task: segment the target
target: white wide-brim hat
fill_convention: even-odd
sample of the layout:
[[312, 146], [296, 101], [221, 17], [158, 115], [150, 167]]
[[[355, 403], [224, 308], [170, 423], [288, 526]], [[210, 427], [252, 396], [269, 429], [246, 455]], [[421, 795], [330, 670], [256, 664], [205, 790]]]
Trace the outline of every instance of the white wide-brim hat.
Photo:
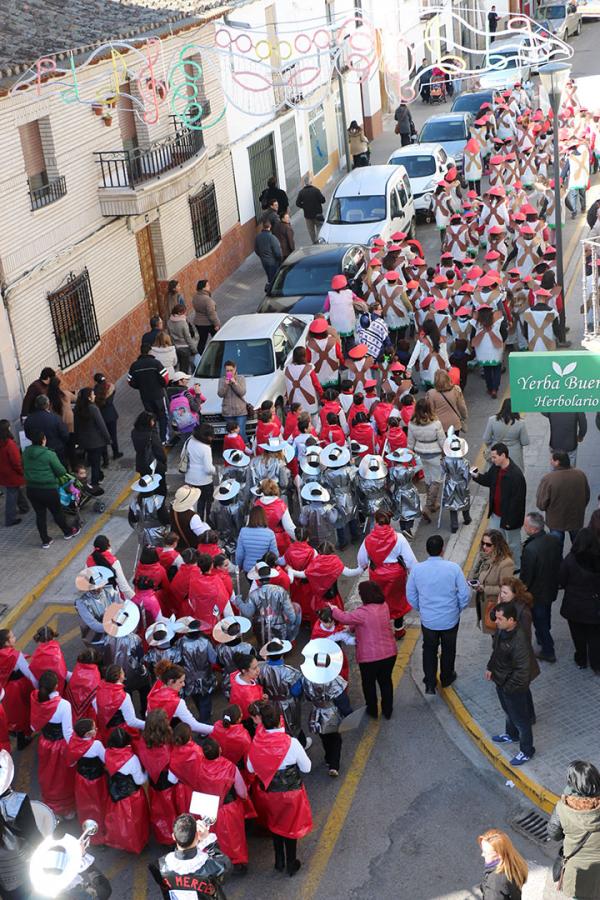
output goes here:
[[182, 512], [190, 510], [196, 510], [197, 504], [201, 493], [199, 488], [191, 485], [183, 485], [176, 490], [172, 505], [173, 512]]
[[317, 482], [309, 482], [302, 486], [300, 494], [301, 498], [307, 501], [320, 502], [327, 503], [330, 499], [330, 492], [324, 487]]
[[159, 646], [171, 642], [175, 635], [174, 623], [170, 621], [163, 621], [159, 620], [149, 626], [145, 633], [146, 640], [149, 646]]
[[444, 455], [450, 458], [464, 458], [468, 452], [468, 445], [467, 441], [456, 434], [453, 425], [448, 430], [447, 437], [443, 445], [443, 449]]
[[112, 571], [106, 567], [102, 566], [93, 566], [85, 568], [78, 573], [75, 579], [75, 585], [78, 590], [83, 592], [101, 588], [107, 585], [114, 576]]
[[149, 493], [155, 490], [160, 484], [162, 477], [160, 474], [155, 474], [151, 475], [142, 475], [139, 480], [135, 482], [131, 485], [131, 490], [140, 493]]
[[406, 448], [399, 448], [386, 454], [386, 459], [393, 463], [406, 464], [415, 460], [414, 453]]
[[212, 635], [215, 641], [226, 644], [238, 638], [249, 631], [251, 627], [251, 621], [245, 617], [239, 616], [230, 616], [222, 619], [216, 623], [213, 629]]
[[14, 775], [14, 763], [10, 754], [7, 750], [3, 749], [0, 752], [0, 795], [9, 789], [13, 781]]
[[128, 600], [123, 603], [113, 603], [108, 606], [103, 617], [103, 623], [104, 631], [111, 637], [121, 637], [132, 633], [137, 627], [140, 620], [140, 609], [133, 601]]
[[214, 497], [219, 500], [226, 501], [235, 498], [239, 493], [241, 489], [240, 483], [234, 479], [224, 479], [216, 488], [214, 492]]
[[309, 681], [319, 684], [326, 684], [332, 681], [340, 674], [343, 664], [343, 653], [338, 644], [334, 641], [327, 638], [315, 638], [308, 642], [302, 650], [302, 654], [305, 658], [300, 667], [303, 674]]
[[79, 839], [70, 834], [65, 834], [60, 840], [51, 836], [47, 837], [38, 845], [30, 859], [29, 874], [36, 894], [49, 897], [58, 897], [73, 881], [79, 872], [82, 864], [83, 850]]
[[363, 445], [358, 442], [354, 440], [350, 440], [350, 451], [352, 456], [357, 456], [363, 453], [368, 449], [367, 445]]
[[174, 629], [177, 634], [189, 634], [202, 632], [205, 628], [204, 622], [192, 616], [185, 616], [175, 620]]
[[250, 457], [242, 451], [236, 448], [230, 448], [223, 451], [223, 460], [229, 465], [238, 468], [246, 467], [250, 461]]
[[337, 468], [348, 464], [351, 459], [351, 453], [347, 446], [339, 446], [336, 442], [326, 446], [321, 453], [321, 461], [324, 466], [328, 468]]
[[265, 563], [258, 562], [247, 574], [247, 578], [254, 581], [271, 579], [276, 578], [278, 574], [277, 571], [273, 569]]
[[277, 638], [273, 638], [265, 644], [261, 649], [259, 654], [261, 658], [265, 659], [271, 656], [280, 656], [286, 654], [292, 650], [292, 645], [290, 641]]
[[289, 460], [287, 455], [291, 449], [292, 455], [290, 458], [293, 458], [294, 451], [290, 444], [281, 437], [270, 437], [267, 442], [257, 445], [264, 451], [273, 453], [282, 452], [284, 453], [287, 461]]
[[387, 468], [382, 457], [375, 454], [367, 454], [361, 461], [359, 465], [358, 472], [359, 476], [366, 480], [375, 480], [385, 478], [387, 474]]
[[306, 474], [314, 474], [320, 472], [321, 462], [321, 457], [320, 448], [312, 448], [305, 455], [300, 463], [300, 470]]

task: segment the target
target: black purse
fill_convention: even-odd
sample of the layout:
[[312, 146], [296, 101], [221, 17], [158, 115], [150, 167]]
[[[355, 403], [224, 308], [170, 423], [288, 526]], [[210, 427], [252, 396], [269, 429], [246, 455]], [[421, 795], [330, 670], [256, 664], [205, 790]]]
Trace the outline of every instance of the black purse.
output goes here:
[[564, 844], [559, 849], [558, 854], [552, 866], [552, 874], [553, 880], [557, 885], [558, 890], [562, 889], [563, 880], [566, 863], [576, 855], [584, 846], [593, 832], [586, 832], [577, 844], [575, 848], [568, 856], [564, 857]]

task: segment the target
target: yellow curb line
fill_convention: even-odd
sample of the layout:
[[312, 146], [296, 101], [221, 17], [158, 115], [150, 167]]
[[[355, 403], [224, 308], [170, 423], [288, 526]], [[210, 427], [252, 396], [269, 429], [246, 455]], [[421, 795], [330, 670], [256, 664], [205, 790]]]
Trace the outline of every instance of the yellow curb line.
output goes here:
[[557, 795], [542, 786], [524, 774], [520, 767], [514, 768], [510, 766], [508, 761], [490, 739], [486, 737], [482, 730], [470, 714], [454, 689], [452, 687], [441, 690], [442, 697], [460, 724], [480, 750], [500, 773], [504, 777], [511, 780], [520, 791], [530, 800], [547, 813], [551, 813], [559, 799]]
[[[362, 736], [351, 761], [347, 767], [347, 773], [336, 797], [334, 805], [319, 837], [317, 849], [310, 859], [310, 868], [301, 887], [302, 900], [311, 900], [316, 894], [353, 803], [355, 795], [374, 747], [381, 728], [381, 720], [370, 720]], [[420, 628], [410, 625], [400, 646], [392, 677], [395, 691], [407, 667], [420, 634]]]
[[[49, 586], [70, 563], [84, 547], [90, 538], [87, 530], [61, 561], [28, 593], [9, 611], [4, 619], [0, 624], [5, 628], [13, 628], [20, 618], [42, 595]], [[115, 510], [121, 505], [130, 493], [130, 486], [127, 485], [109, 507], [95, 521], [95, 529], [98, 533], [110, 519]]]

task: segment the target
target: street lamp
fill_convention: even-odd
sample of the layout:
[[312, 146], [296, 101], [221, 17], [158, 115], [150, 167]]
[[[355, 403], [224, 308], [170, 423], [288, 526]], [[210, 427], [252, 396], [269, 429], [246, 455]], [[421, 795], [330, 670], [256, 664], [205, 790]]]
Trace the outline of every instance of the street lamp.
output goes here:
[[563, 249], [562, 232], [562, 205], [560, 187], [560, 165], [558, 132], [559, 130], [558, 117], [563, 91], [570, 75], [571, 67], [568, 63], [560, 62], [553, 62], [540, 67], [538, 71], [542, 85], [548, 96], [553, 115], [553, 168], [555, 203], [555, 222], [557, 269], [557, 280], [561, 289], [562, 299], [562, 308], [559, 313], [559, 336], [561, 345], [566, 343], [566, 299], [564, 287]]

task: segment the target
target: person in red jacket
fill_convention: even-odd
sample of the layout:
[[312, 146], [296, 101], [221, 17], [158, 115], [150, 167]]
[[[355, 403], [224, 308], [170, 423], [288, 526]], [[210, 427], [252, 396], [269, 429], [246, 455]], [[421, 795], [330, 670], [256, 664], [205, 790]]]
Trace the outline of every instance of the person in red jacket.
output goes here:
[[49, 626], [43, 626], [36, 631], [32, 640], [38, 645], [30, 659], [29, 664], [30, 671], [38, 680], [43, 672], [48, 670], [54, 672], [58, 679], [58, 692], [61, 696], [64, 694], [68, 671], [61, 647], [57, 640], [59, 633]]
[[[227, 432], [223, 441], [223, 450], [235, 449], [245, 453], [247, 449], [245, 442], [241, 434], [240, 427], [238, 423], [234, 421], [227, 422]], [[225, 462], [225, 466], [227, 466], [228, 462]]]
[[375, 423], [378, 436], [383, 436], [387, 429], [387, 424], [391, 414], [395, 411], [395, 397], [393, 392], [387, 392], [383, 394], [382, 399], [371, 408], [371, 416]]
[[98, 823], [98, 831], [91, 839], [91, 844], [103, 844], [105, 840], [104, 819], [109, 797], [105, 766], [105, 748], [97, 737], [97, 730], [94, 722], [91, 718], [83, 717], [75, 721], [73, 734], [67, 748], [67, 762], [75, 771], [74, 789], [76, 814], [81, 826], [86, 819], [92, 819]]
[[197, 550], [199, 554], [209, 554], [213, 559], [224, 552], [219, 542], [219, 534], [212, 529], [208, 529], [201, 534], [198, 539]]
[[193, 791], [199, 789], [195, 782], [195, 774], [198, 770], [203, 760], [203, 755], [199, 745], [194, 742], [192, 729], [186, 723], [180, 722], [173, 730], [169, 772], [177, 781], [175, 793], [177, 808], [180, 814], [189, 811]]
[[401, 424], [401, 420], [395, 413], [389, 417], [385, 433], [378, 438], [379, 454], [384, 455], [397, 449], [405, 448], [407, 445], [407, 436]]
[[281, 424], [278, 418], [274, 414], [273, 410], [261, 410], [258, 415], [254, 446], [255, 448], [255, 455], [260, 456], [264, 451], [260, 445], [268, 442], [270, 438], [277, 438], [281, 433]]
[[205, 757], [195, 775], [195, 780], [200, 791], [206, 793], [219, 794], [219, 806], [216, 824], [210, 828], [216, 835], [221, 849], [230, 859], [234, 866], [234, 870], [239, 874], [247, 874], [248, 850], [245, 831], [245, 802], [248, 796], [247, 787], [237, 766], [221, 753], [219, 744], [210, 737], [203, 741], [202, 750]]
[[30, 696], [33, 688], [37, 688], [38, 682], [31, 672], [28, 664], [23, 653], [17, 649], [15, 636], [11, 629], [0, 629], [0, 689], [4, 690], [3, 706], [8, 721], [9, 729], [17, 734], [17, 750], [23, 750], [30, 742]]
[[340, 422], [339, 416], [331, 412], [327, 414], [327, 423], [323, 427], [320, 434], [321, 439], [326, 445], [334, 443], [341, 447], [345, 446], [346, 440], [346, 436]]
[[339, 399], [339, 395], [338, 391], [332, 388], [328, 388], [324, 393], [321, 399], [321, 408], [319, 413], [321, 425], [321, 430], [327, 426], [327, 417], [329, 413], [334, 413], [340, 417], [340, 421], [346, 424], [346, 417]]
[[0, 486], [5, 489], [5, 526], [9, 527], [19, 524], [22, 520], [17, 517], [17, 510], [21, 513], [28, 513], [29, 507], [24, 491], [25, 481], [20, 451], [11, 432], [9, 421], [3, 418], [0, 422]]
[[295, 438], [299, 433], [298, 422], [298, 418], [302, 408], [301, 404], [298, 402], [293, 402], [286, 416], [283, 434], [284, 440], [289, 440]]
[[141, 550], [140, 559], [136, 567], [133, 582], [135, 587], [141, 577], [152, 581], [163, 613], [168, 616], [171, 610], [170, 584], [165, 570], [160, 563], [156, 548], [152, 547], [145, 547]]
[[213, 557], [208, 554], [200, 553], [195, 571], [191, 573], [187, 603], [188, 607], [188, 614], [202, 622], [204, 632], [210, 634], [217, 621], [227, 614], [226, 609], [230, 599], [222, 578], [214, 571]]
[[54, 672], [44, 671], [39, 680], [39, 689], [31, 693], [31, 712], [30, 717], [31, 731], [39, 734], [37, 751], [38, 763], [38, 777], [42, 799], [57, 815], [68, 816], [72, 814], [75, 808], [74, 788], [75, 774], [67, 761], [67, 748], [72, 735], [72, 716], [70, 704], [60, 696], [57, 690], [58, 678]]
[[164, 543], [163, 547], [159, 547], [155, 548], [157, 553], [159, 562], [167, 574], [169, 581], [171, 581], [182, 563], [182, 557], [178, 550], [178, 545], [181, 537], [175, 532], [172, 531], [167, 533], [163, 539]]
[[135, 854], [140, 854], [148, 842], [150, 830], [149, 806], [143, 786], [147, 781], [147, 777], [131, 745], [131, 737], [123, 728], [116, 728], [109, 737], [105, 755], [105, 765], [108, 775], [109, 800], [106, 807], [104, 822], [106, 833], [105, 843], [109, 846]]
[[367, 407], [364, 402], [364, 394], [361, 392], [356, 392], [353, 396], [353, 401], [347, 413], [347, 421], [350, 428], [352, 427], [355, 417], [358, 413], [362, 413], [366, 414], [368, 419], [369, 412]]
[[197, 570], [197, 564], [198, 554], [196, 550], [192, 548], [187, 548], [182, 551], [181, 557], [183, 561], [171, 583], [170, 588], [173, 607], [177, 616], [180, 617], [188, 614], [187, 609], [187, 601], [189, 594], [190, 581], [192, 576]]
[[[296, 541], [289, 546], [284, 555], [285, 563], [293, 569], [299, 571], [304, 571], [312, 560], [317, 556], [317, 552], [308, 542], [310, 537], [309, 530], [302, 526], [298, 526], [296, 533]], [[292, 602], [297, 603], [301, 608], [303, 621], [313, 622], [315, 615], [312, 605], [313, 591], [306, 577], [295, 577], [291, 582], [289, 591]]]
[[229, 568], [229, 561], [224, 553], [221, 553], [213, 557], [213, 571], [222, 579], [227, 594], [230, 599], [234, 596], [233, 583]]
[[373, 454], [376, 452], [375, 448], [376, 444], [375, 433], [370, 423], [368, 413], [359, 412], [354, 418], [350, 430], [350, 439], [365, 447], [364, 451], [359, 454], [361, 458], [368, 454]]
[[173, 824], [178, 814], [176, 802], [176, 782], [170, 775], [170, 768], [172, 733], [166, 711], [160, 707], [148, 712], [141, 740], [137, 744], [137, 753], [142, 766], [148, 775], [149, 788], [148, 795], [150, 810], [150, 823], [153, 836], [158, 843], [170, 845], [172, 841]]
[[278, 483], [272, 479], [268, 478], [261, 481], [259, 487], [251, 490], [257, 497], [254, 505], [264, 510], [268, 527], [274, 532], [279, 553], [283, 555], [290, 544], [295, 538], [295, 526], [290, 514], [286, 503], [280, 496], [281, 492]]
[[223, 756], [238, 766], [244, 762], [251, 746], [252, 740], [249, 733], [242, 723], [242, 715], [241, 708], [236, 704], [231, 704], [224, 709], [220, 719], [215, 722], [211, 737], [219, 744]]

